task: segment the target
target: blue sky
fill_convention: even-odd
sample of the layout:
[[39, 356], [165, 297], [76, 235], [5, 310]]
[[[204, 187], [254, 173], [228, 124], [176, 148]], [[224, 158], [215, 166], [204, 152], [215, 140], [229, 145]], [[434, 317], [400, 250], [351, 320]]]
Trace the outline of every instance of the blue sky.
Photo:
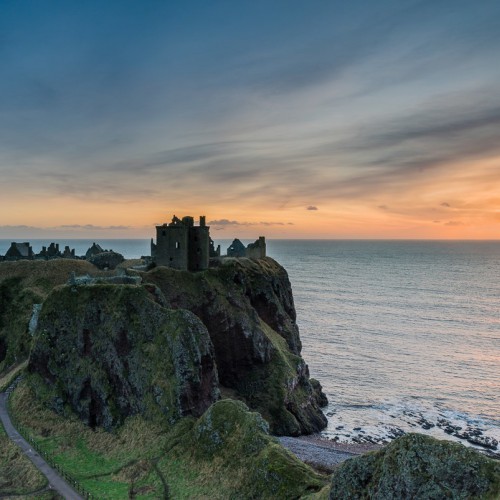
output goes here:
[[500, 3], [496, 1], [255, 1], [207, 2], [125, 1], [0, 1], [0, 170], [3, 200], [0, 204], [0, 238], [30, 233], [23, 225], [56, 234], [90, 236], [93, 227], [116, 228], [117, 236], [142, 235], [171, 214], [206, 213], [210, 220], [235, 222], [233, 229], [259, 230], [265, 221], [272, 236], [372, 237], [500, 237], [500, 63]]

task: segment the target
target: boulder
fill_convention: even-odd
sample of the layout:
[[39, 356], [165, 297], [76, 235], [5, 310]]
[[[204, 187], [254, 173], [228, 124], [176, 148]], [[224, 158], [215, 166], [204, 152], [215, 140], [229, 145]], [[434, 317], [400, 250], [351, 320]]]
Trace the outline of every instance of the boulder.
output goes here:
[[307, 495], [317, 494], [325, 485], [325, 477], [313, 470], [281, 446], [268, 432], [268, 425], [258, 413], [250, 411], [243, 402], [226, 399], [215, 403], [195, 424], [189, 434], [185, 434], [183, 441], [176, 451], [185, 454], [188, 449], [192, 462], [196, 463], [202, 474], [207, 474], [207, 481], [211, 480], [214, 473], [230, 470], [232, 475], [237, 479], [237, 487], [233, 498], [287, 499], [292, 498], [303, 498]]
[[112, 251], [106, 251], [104, 252], [98, 253], [89, 257], [88, 260], [90, 262], [98, 268], [102, 270], [105, 269], [113, 270], [120, 264], [125, 260], [122, 254]]
[[460, 444], [442, 441], [420, 434], [409, 434], [395, 440], [381, 450], [348, 460], [338, 467], [333, 475], [330, 500], [355, 499], [394, 500], [404, 498], [419, 500], [450, 498], [462, 499], [475, 498], [500, 498], [500, 463], [490, 459], [473, 450], [467, 448]]

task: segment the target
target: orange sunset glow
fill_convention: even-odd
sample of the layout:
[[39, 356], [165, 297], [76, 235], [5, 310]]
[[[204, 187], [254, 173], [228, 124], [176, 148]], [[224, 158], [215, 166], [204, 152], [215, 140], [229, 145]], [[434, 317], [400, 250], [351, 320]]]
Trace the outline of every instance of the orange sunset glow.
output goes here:
[[[449, 19], [450, 26], [437, 22], [431, 11], [406, 5], [386, 11], [387, 18], [375, 20], [368, 4], [360, 15], [326, 6], [305, 16], [290, 12], [287, 24], [264, 23], [237, 9], [225, 14], [234, 20], [216, 32], [199, 12], [167, 36], [165, 27], [177, 14], [150, 7], [141, 12], [143, 24], [132, 31], [125, 29], [128, 14], [108, 6], [104, 15], [117, 19], [111, 32], [102, 32], [93, 23], [93, 9], [77, 14], [70, 9], [60, 11], [71, 29], [58, 31], [48, 13], [33, 17], [7, 11], [3, 23], [13, 26], [4, 42], [9, 77], [0, 83], [5, 102], [2, 112], [0, 238], [150, 238], [156, 225], [175, 215], [206, 215], [219, 238], [266, 236], [270, 238], [500, 239], [500, 97], [496, 56], [497, 33], [488, 23], [487, 9]], [[46, 38], [46, 45], [34, 43]]]

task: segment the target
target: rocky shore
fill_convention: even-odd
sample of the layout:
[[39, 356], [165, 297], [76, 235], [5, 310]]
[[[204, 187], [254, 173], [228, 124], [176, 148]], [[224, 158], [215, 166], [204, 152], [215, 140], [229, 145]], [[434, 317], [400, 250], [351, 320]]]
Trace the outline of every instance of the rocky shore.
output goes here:
[[279, 442], [301, 460], [310, 465], [316, 469], [328, 472], [332, 472], [337, 465], [348, 459], [361, 455], [370, 451], [377, 451], [383, 447], [379, 445], [369, 444], [360, 444], [338, 443], [324, 439], [314, 434], [313, 436], [290, 437], [279, 437]]

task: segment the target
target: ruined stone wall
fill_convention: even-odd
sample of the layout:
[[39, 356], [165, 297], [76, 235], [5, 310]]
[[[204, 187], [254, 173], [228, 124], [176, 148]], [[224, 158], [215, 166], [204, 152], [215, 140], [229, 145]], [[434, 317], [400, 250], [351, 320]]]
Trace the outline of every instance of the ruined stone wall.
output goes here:
[[266, 257], [266, 246], [265, 237], [261, 237], [253, 243], [248, 245], [246, 249], [246, 257], [254, 259], [260, 259]]
[[208, 269], [209, 263], [209, 243], [210, 239], [209, 234], [209, 226], [194, 226], [189, 228], [188, 249], [188, 270], [193, 271]]
[[182, 225], [168, 226], [157, 226], [157, 233], [156, 254], [155, 261], [157, 265], [170, 267], [175, 269], [184, 270], [188, 270], [188, 245], [189, 227]]

